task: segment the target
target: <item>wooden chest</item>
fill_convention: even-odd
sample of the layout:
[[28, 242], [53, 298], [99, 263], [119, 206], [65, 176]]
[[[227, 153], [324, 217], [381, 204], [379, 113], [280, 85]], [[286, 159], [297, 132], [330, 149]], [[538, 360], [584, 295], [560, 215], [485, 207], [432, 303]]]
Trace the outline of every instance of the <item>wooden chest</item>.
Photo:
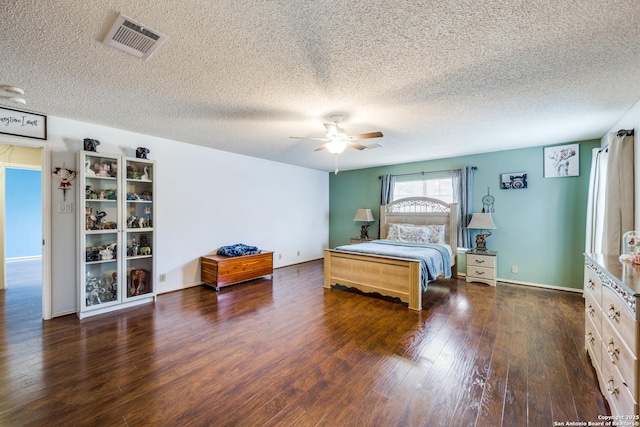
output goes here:
[[263, 251], [259, 254], [230, 257], [219, 255], [210, 255], [201, 257], [201, 281], [206, 284], [215, 287], [217, 291], [221, 287], [255, 279], [267, 275], [273, 275], [273, 251]]

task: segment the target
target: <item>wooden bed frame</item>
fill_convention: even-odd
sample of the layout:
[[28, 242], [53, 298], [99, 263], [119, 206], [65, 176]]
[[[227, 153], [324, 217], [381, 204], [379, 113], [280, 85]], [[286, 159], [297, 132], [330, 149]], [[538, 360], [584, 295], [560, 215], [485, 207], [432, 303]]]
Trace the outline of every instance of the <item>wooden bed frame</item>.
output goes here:
[[[409, 309], [420, 311], [422, 306], [421, 268], [418, 260], [348, 252], [327, 248], [324, 252], [324, 287], [329, 288], [337, 284], [369, 293], [374, 292], [386, 296], [395, 297], [409, 304]], [[390, 223], [398, 223], [422, 225], [445, 225], [445, 239], [451, 247], [453, 254], [451, 258], [452, 276], [457, 278], [457, 239], [458, 207], [456, 203], [448, 204], [436, 199], [424, 197], [416, 197], [397, 200], [387, 205], [380, 206], [380, 235], [382, 239], [386, 238]]]

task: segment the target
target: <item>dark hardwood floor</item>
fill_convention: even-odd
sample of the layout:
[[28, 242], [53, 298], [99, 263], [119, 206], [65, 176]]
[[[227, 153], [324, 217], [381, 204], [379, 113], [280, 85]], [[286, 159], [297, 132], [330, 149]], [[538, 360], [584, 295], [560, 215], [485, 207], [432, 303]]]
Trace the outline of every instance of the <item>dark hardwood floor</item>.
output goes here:
[[0, 426], [482, 426], [554, 426], [554, 422], [595, 421], [608, 412], [584, 348], [584, 303], [580, 294], [499, 284], [496, 288], [451, 279], [432, 283], [425, 295], [422, 313], [407, 310], [406, 306], [342, 290], [324, 290], [321, 260], [275, 270], [273, 280], [265, 278], [216, 291], [203, 286], [161, 295], [156, 303], [79, 321], [74, 314], [42, 323], [39, 311], [30, 309], [29, 287], [0, 292], [0, 394]]

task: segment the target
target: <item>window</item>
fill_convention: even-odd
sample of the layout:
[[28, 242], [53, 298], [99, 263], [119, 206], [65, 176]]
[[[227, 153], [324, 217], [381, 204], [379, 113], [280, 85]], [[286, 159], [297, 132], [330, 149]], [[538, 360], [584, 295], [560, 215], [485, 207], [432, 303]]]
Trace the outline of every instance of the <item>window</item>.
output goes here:
[[423, 196], [429, 197], [441, 200], [447, 203], [453, 203], [453, 186], [451, 177], [436, 177], [438, 176], [426, 177], [423, 176], [418, 179], [397, 180], [394, 187], [393, 198], [395, 200], [408, 197]]

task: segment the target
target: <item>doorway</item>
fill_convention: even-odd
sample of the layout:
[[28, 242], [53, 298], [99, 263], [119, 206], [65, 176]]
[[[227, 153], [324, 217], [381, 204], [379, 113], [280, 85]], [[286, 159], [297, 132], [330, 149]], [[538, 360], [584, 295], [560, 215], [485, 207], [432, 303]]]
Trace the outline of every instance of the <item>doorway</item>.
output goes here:
[[42, 226], [43, 222], [42, 191], [42, 150], [38, 148], [4, 145], [0, 145], [0, 204], [1, 208], [0, 219], [4, 237], [0, 242], [0, 288], [5, 290], [4, 303], [18, 304], [22, 310], [26, 310], [36, 318], [43, 319], [43, 237]]

